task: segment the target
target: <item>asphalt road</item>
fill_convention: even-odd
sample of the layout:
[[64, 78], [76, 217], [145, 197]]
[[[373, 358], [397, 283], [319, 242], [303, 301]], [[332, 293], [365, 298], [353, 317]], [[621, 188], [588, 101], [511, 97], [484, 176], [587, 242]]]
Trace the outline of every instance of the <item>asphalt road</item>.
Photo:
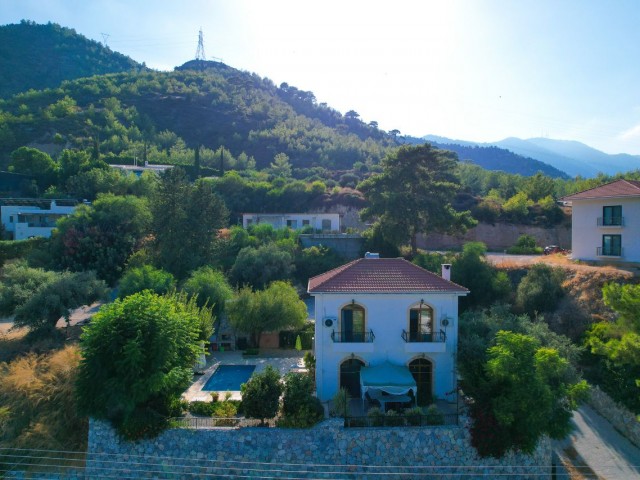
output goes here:
[[[572, 479], [584, 479], [629, 480], [640, 479], [640, 450], [615, 430], [611, 424], [587, 405], [583, 405], [574, 414], [572, 422], [575, 429], [568, 438], [555, 444], [555, 450], [564, 463], [568, 463], [568, 470]], [[558, 479], [567, 477], [558, 474]]]

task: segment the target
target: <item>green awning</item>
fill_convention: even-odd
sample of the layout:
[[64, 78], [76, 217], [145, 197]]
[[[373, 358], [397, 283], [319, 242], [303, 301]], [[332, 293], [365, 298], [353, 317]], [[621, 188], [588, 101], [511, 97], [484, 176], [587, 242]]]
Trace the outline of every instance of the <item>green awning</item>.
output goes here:
[[406, 366], [400, 365], [394, 365], [388, 362], [385, 362], [379, 365], [367, 367], [362, 367], [360, 371], [360, 382], [364, 392], [370, 388], [374, 388], [394, 394], [406, 393], [410, 390], [416, 391], [417, 386], [412, 374]]

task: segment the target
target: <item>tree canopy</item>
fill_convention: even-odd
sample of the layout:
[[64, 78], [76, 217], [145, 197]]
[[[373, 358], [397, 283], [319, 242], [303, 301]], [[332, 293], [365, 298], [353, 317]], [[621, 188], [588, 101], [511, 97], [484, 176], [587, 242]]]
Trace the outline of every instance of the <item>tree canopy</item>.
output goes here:
[[392, 243], [398, 245], [409, 240], [413, 255], [417, 254], [417, 235], [435, 232], [448, 233], [461, 233], [475, 223], [468, 212], [457, 212], [450, 206], [461, 184], [454, 174], [456, 163], [455, 153], [434, 149], [428, 144], [420, 146], [402, 146], [394, 153], [384, 158], [381, 162], [383, 173], [373, 175], [358, 186], [370, 203], [361, 213], [363, 220], [375, 220], [380, 226], [383, 237]]
[[[164, 418], [170, 414], [172, 404], [190, 383], [193, 373], [192, 368], [201, 349], [197, 342], [202, 336], [202, 324], [211, 322], [211, 311], [198, 308], [195, 302], [186, 300], [185, 296], [176, 295], [160, 296], [149, 291], [144, 291], [103, 306], [85, 329], [81, 338], [82, 356], [77, 385], [79, 408], [85, 414], [111, 421], [121, 434], [131, 438], [157, 433], [151, 425], [164, 426]], [[141, 417], [151, 424], [143, 425], [147, 430], [136, 428]]]
[[231, 324], [240, 331], [250, 334], [253, 345], [259, 346], [262, 332], [276, 332], [282, 329], [290, 328], [294, 329], [302, 327], [307, 316], [307, 311], [305, 303], [299, 299], [297, 292], [290, 284], [282, 281], [274, 281], [264, 290], [253, 291], [250, 287], [241, 288], [235, 299], [227, 305], [227, 311]]

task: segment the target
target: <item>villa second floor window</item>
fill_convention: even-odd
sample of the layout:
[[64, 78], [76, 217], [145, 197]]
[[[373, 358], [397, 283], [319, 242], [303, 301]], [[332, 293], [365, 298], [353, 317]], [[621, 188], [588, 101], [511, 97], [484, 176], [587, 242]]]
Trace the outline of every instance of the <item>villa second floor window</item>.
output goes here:
[[429, 341], [428, 337], [432, 336], [433, 330], [433, 309], [429, 306], [421, 302], [421, 304], [415, 308], [411, 308], [409, 316], [409, 341], [415, 342], [416, 341]]
[[352, 304], [344, 307], [341, 311], [341, 324], [340, 329], [342, 342], [363, 342], [365, 338], [365, 312], [362, 306], [356, 304]]
[[602, 225], [607, 226], [611, 226], [622, 225], [622, 208], [621, 204], [616, 206], [604, 206], [603, 209]]

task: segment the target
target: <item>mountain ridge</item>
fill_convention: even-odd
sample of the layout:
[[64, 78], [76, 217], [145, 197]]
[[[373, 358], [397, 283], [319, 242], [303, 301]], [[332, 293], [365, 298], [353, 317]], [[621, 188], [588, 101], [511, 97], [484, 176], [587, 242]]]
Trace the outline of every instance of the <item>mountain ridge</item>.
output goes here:
[[622, 154], [608, 154], [575, 140], [561, 140], [537, 137], [537, 138], [522, 139], [515, 137], [510, 137], [494, 142], [476, 142], [450, 139], [446, 137], [427, 135], [421, 138], [444, 144], [448, 143], [469, 146], [489, 147], [494, 146], [508, 150], [516, 154], [542, 162], [568, 174], [572, 177], [595, 177], [601, 172], [610, 175], [640, 169], [640, 155]]

